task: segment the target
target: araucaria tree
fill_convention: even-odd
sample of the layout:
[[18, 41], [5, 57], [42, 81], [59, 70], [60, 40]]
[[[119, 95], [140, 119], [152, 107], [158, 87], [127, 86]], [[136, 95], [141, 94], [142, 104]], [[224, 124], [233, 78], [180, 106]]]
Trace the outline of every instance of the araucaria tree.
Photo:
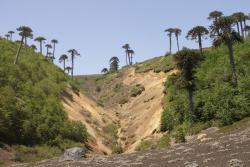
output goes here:
[[132, 65], [133, 63], [133, 55], [135, 54], [134, 50], [130, 49], [127, 51], [127, 52], [129, 59], [129, 65]]
[[125, 54], [126, 58], [126, 64], [127, 66], [129, 61], [130, 63], [129, 54], [128, 56], [128, 51], [130, 48], [129, 44], [126, 44], [121, 47], [126, 50], [125, 51], [126, 56]]
[[216, 40], [219, 40], [224, 42], [227, 46], [229, 51], [229, 59], [231, 68], [232, 76], [232, 84], [235, 86], [237, 86], [237, 77], [235, 64], [234, 59], [233, 41], [234, 37], [233, 36], [232, 30], [232, 26], [234, 22], [234, 18], [231, 16], [226, 16], [222, 17], [214, 22], [214, 28], [213, 28], [211, 33], [213, 34], [219, 31], [219, 35], [217, 36], [211, 35], [213, 36], [218, 39], [214, 39]]
[[10, 35], [10, 41], [12, 41], [13, 34], [16, 32], [12, 31], [8, 31], [8, 32]]
[[119, 67], [119, 58], [117, 57], [113, 57], [109, 60], [110, 64], [110, 71], [113, 72], [117, 72]]
[[55, 59], [55, 45], [58, 44], [58, 40], [54, 39], [52, 39], [51, 42], [53, 45], [53, 59]]
[[199, 48], [202, 55], [202, 39], [205, 39], [206, 37], [209, 33], [209, 31], [207, 30], [208, 29], [202, 26], [197, 26], [195, 27], [190, 30], [189, 31], [187, 34], [186, 38], [192, 40], [196, 40], [198, 41], [199, 47]]
[[68, 65], [65, 69], [65, 70], [69, 76], [71, 70], [73, 69], [69, 66]]
[[63, 70], [65, 71], [66, 66], [65, 68], [65, 62], [68, 58], [69, 57], [65, 54], [64, 54], [62, 55], [61, 55], [59, 59], [59, 63], [62, 63], [63, 61]]
[[32, 32], [33, 32], [31, 28], [26, 26], [22, 26], [18, 28], [17, 27], [17, 31], [19, 31], [19, 35], [21, 36], [21, 39], [19, 47], [17, 51], [15, 59], [14, 64], [17, 64], [18, 62], [19, 55], [23, 44], [24, 43], [24, 39], [30, 37], [34, 36], [33, 35]]
[[168, 33], [169, 34], [167, 34], [169, 38], [169, 51], [171, 55], [172, 51], [172, 34], [175, 32], [173, 28], [169, 28], [164, 31]]
[[5, 34], [6, 39], [9, 40], [10, 36], [10, 34]]
[[176, 81], [175, 85], [180, 89], [186, 89], [187, 91], [188, 96], [187, 97], [188, 101], [189, 111], [191, 121], [193, 121], [194, 112], [193, 97], [193, 93], [195, 86], [194, 79], [195, 79], [194, 75], [195, 71], [194, 69], [198, 64], [201, 60], [201, 56], [200, 53], [194, 50], [186, 49], [184, 49], [178, 52], [173, 56], [176, 67], [179, 71], [178, 79]]
[[108, 69], [107, 68], [103, 68], [101, 71], [101, 73], [106, 74], [108, 73]]
[[53, 48], [52, 47], [52, 45], [50, 44], [46, 44], [45, 47], [47, 48], [46, 57], [47, 59], [49, 55], [49, 49]]
[[[212, 20], [214, 22], [218, 20], [219, 18], [223, 16], [223, 13], [220, 11], [212, 11], [214, 12], [210, 12], [209, 15], [208, 20]], [[218, 36], [219, 34], [219, 30], [216, 30], [217, 34]]]
[[67, 52], [70, 53], [71, 59], [71, 76], [73, 80], [74, 65], [74, 58], [75, 60], [76, 56], [80, 56], [80, 54], [76, 51], [78, 50], [72, 49]]
[[181, 35], [181, 31], [182, 33], [181, 29], [177, 28], [174, 28], [174, 32], [176, 39], [178, 51], [179, 51], [179, 35]]
[[43, 41], [47, 40], [43, 37], [39, 36], [40, 37], [35, 38], [35, 41], [39, 42], [40, 46], [40, 52], [42, 55], [42, 47]]

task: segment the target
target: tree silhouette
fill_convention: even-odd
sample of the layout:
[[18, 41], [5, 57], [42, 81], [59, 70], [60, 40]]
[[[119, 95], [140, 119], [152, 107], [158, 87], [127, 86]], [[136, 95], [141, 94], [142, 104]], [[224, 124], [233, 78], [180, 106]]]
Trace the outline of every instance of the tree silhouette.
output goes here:
[[179, 51], [179, 35], [181, 35], [181, 31], [182, 33], [181, 29], [177, 28], [174, 28], [174, 33], [176, 38], [178, 51]]
[[174, 29], [173, 28], [169, 28], [164, 31], [168, 33], [167, 35], [169, 36], [169, 44], [170, 50], [169, 48], [170, 52], [171, 55], [172, 51], [172, 34], [174, 33]]
[[53, 58], [55, 58], [55, 45], [58, 44], [58, 40], [54, 39], [52, 39], [51, 42], [53, 45]]
[[8, 31], [8, 32], [10, 35], [10, 41], [12, 41], [13, 34], [16, 32], [12, 31]]
[[37, 47], [36, 46], [32, 44], [30, 47], [35, 51], [37, 50]]
[[10, 34], [5, 34], [6, 39], [9, 40], [10, 36]]
[[194, 73], [194, 69], [198, 64], [200, 60], [201, 62], [201, 55], [196, 51], [188, 49], [184, 49], [178, 52], [173, 56], [175, 64], [180, 73], [178, 78], [175, 83], [176, 86], [181, 89], [186, 89], [188, 94], [187, 99], [188, 99], [189, 109], [191, 121], [193, 121], [194, 110], [193, 103], [193, 92], [195, 87], [194, 78], [195, 80]]
[[59, 59], [59, 63], [62, 63], [63, 61], [63, 70], [65, 71], [66, 66], [65, 68], [65, 62], [68, 58], [69, 57], [65, 54], [64, 54], [62, 55], [61, 55]]
[[48, 57], [49, 51], [50, 48], [51, 50], [52, 46], [51, 44], [46, 44], [45, 47], [47, 48], [46, 57]]
[[233, 20], [237, 22], [237, 30], [239, 26], [240, 24], [241, 35], [244, 39], [244, 29], [243, 24], [245, 16], [245, 14], [241, 12], [236, 12], [238, 13], [234, 13], [232, 16], [233, 19], [235, 19]]
[[70, 72], [71, 70], [72, 72], [72, 68], [69, 66], [68, 65], [65, 69], [65, 70], [69, 76]]
[[36, 38], [35, 37], [35, 41], [39, 42], [40, 46], [40, 52], [42, 55], [42, 45], [43, 41], [47, 40], [43, 37], [41, 36], [40, 36]]
[[103, 68], [101, 71], [101, 73], [106, 74], [108, 73], [108, 69], [107, 68]]
[[[223, 16], [223, 13], [220, 11], [215, 11], [217, 10], [210, 12], [209, 15], [208, 20], [212, 20], [214, 22], [218, 20], [219, 18]], [[217, 34], [218, 36], [219, 34], [219, 30], [216, 30]], [[213, 28], [212, 26], [211, 28]]]
[[245, 36], [247, 36], [246, 26], [247, 27], [246, 21], [249, 20], [250, 20], [250, 17], [246, 15], [243, 17], [244, 27]]
[[192, 40], [198, 40], [199, 48], [202, 55], [202, 38], [204, 38], [204, 40], [209, 33], [209, 31], [207, 30], [208, 29], [202, 26], [197, 26], [195, 27], [190, 30], [189, 31], [187, 34], [186, 38]]
[[74, 58], [75, 60], [76, 56], [80, 56], [80, 54], [76, 51], [78, 50], [72, 49], [67, 52], [70, 53], [71, 59], [71, 76], [73, 80], [74, 65]]
[[130, 63], [129, 54], [128, 56], [128, 51], [130, 48], [129, 44], [126, 44], [121, 47], [124, 49], [125, 49], [126, 59], [126, 65], [128, 65], [128, 60]]
[[16, 56], [14, 63], [15, 64], [19, 63], [18, 62], [19, 55], [23, 44], [24, 43], [24, 39], [30, 37], [34, 36], [33, 35], [32, 32], [33, 32], [31, 28], [26, 26], [22, 26], [18, 28], [17, 27], [17, 31], [19, 31], [19, 35], [21, 36], [21, 39], [19, 47], [17, 51]]
[[135, 50], [129, 49], [127, 52], [129, 59], [129, 65], [132, 65], [133, 63], [133, 56], [135, 52], [133, 51]]
[[115, 57], [113, 57], [109, 60], [110, 64], [110, 71], [113, 72], [117, 72], [119, 67], [119, 58], [114, 56]]
[[211, 33], [213, 34], [219, 30], [219, 36], [215, 37], [220, 39], [215, 39], [218, 40], [222, 41], [227, 45], [229, 52], [229, 58], [232, 74], [232, 82], [234, 86], [237, 86], [237, 77], [235, 64], [234, 59], [234, 54], [233, 45], [234, 37], [232, 31], [232, 26], [234, 22], [234, 18], [231, 16], [224, 16], [214, 22], [214, 28], [213, 28]]

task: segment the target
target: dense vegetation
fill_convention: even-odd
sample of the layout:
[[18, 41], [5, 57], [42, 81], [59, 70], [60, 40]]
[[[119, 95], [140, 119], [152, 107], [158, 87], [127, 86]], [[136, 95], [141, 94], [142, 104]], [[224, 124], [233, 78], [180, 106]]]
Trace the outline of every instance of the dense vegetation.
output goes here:
[[86, 131], [85, 126], [78, 122], [69, 121], [66, 114], [63, 110], [61, 103], [61, 97], [67, 87], [69, 87], [72, 82], [64, 73], [64, 72], [54, 65], [41, 54], [35, 53], [33, 49], [25, 44], [24, 48], [20, 51], [18, 63], [13, 65], [15, 54], [18, 48], [19, 44], [18, 42], [11, 42], [4, 39], [0, 39], [0, 122], [0, 143], [13, 144], [19, 144], [28, 146], [43, 145], [56, 146], [60, 148], [69, 146], [77, 142], [85, 143], [86, 137]]
[[[248, 38], [242, 43], [236, 43], [234, 46], [235, 61], [237, 68], [238, 85], [236, 87], [232, 84], [231, 77], [232, 73], [230, 69], [230, 64], [228, 58], [228, 48], [224, 45], [217, 48], [212, 48], [208, 50], [204, 51], [204, 59], [196, 69], [195, 77], [194, 104], [194, 114], [193, 112], [194, 119], [193, 121], [197, 124], [207, 124], [207, 126], [215, 125], [228, 125], [245, 117], [250, 115], [250, 88], [249, 90], [250, 76], [249, 74], [250, 70], [250, 39]], [[164, 99], [164, 107], [165, 111], [163, 113], [161, 131], [171, 130], [182, 125], [185, 128], [190, 125], [188, 104], [186, 99], [187, 95], [186, 91], [182, 89], [178, 89], [175, 85], [178, 75], [172, 75], [167, 81], [165, 85], [167, 94]]]

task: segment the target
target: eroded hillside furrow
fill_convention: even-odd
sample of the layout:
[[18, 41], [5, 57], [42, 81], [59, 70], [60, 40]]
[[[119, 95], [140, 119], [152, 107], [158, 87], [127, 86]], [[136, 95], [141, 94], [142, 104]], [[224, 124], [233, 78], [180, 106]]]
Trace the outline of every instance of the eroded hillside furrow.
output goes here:
[[[145, 89], [142, 92], [134, 97], [130, 96], [125, 104], [109, 103], [108, 107], [98, 105], [95, 101], [91, 100], [91, 97], [88, 97], [82, 94], [76, 94], [70, 91], [68, 96], [65, 96], [63, 103], [65, 109], [68, 114], [70, 119], [80, 121], [86, 125], [88, 133], [89, 133], [92, 139], [90, 143], [93, 148], [99, 152], [103, 152], [109, 154], [111, 154], [114, 149], [117, 151], [117, 146], [121, 147], [124, 152], [129, 153], [134, 152], [136, 148], [144, 139], [159, 135], [160, 135], [160, 126], [161, 114], [163, 110], [161, 102], [163, 97], [164, 85], [163, 84], [168, 76], [176, 72], [175, 69], [167, 73], [162, 72], [158, 73], [151, 71], [143, 73], [136, 73], [134, 68], [127, 68], [122, 74], [115, 78], [114, 84], [124, 85], [127, 88], [139, 85]], [[117, 131], [114, 130], [112, 133], [116, 133], [116, 135], [111, 136], [105, 133], [111, 133], [110, 130], [107, 132], [104, 130], [111, 127], [117, 127]], [[125, 88], [122, 93], [125, 94], [129, 94]], [[114, 142], [110, 144], [110, 140], [116, 140]], [[111, 90], [107, 95], [112, 94]], [[92, 85], [93, 89], [96, 86]], [[111, 97], [110, 101], [112, 101]]]

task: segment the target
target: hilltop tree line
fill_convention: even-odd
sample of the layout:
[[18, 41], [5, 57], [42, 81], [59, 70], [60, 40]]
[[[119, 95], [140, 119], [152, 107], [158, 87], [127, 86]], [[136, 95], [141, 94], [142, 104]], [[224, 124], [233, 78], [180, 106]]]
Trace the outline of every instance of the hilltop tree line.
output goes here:
[[[34, 37], [34, 41], [39, 43], [39, 51], [42, 56], [43, 54], [45, 58], [53, 63], [54, 63], [55, 58], [56, 44], [58, 44], [58, 40], [56, 39], [52, 39], [50, 42], [50, 43], [45, 44], [46, 51], [47, 52], [43, 53], [43, 45], [47, 39], [46, 38], [42, 36], [39, 36], [35, 38]], [[67, 74], [71, 75], [72, 79], [73, 79], [74, 71], [74, 60], [77, 56], [81, 56], [80, 55], [76, 49], [71, 49], [67, 51], [69, 55], [65, 54], [61, 55], [59, 58], [59, 62], [62, 63], [63, 63], [63, 69]], [[29, 39], [33, 39], [33, 31], [30, 27], [26, 26], [19, 26], [21, 27], [17, 28], [17, 32], [21, 37], [21, 39], [16, 41], [16, 42], [20, 43], [17, 51], [15, 57], [14, 64], [17, 64], [20, 54], [20, 52], [23, 46], [28, 47], [27, 40]], [[13, 39], [13, 34], [15, 34], [15, 32], [11, 30], [6, 34], [5, 35], [6, 39], [11, 41], [12, 43]], [[71, 66], [66, 66], [66, 62], [69, 58], [71, 61]], [[36, 45], [32, 44], [30, 46], [33, 50], [37, 50], [37, 49]], [[52, 52], [51, 50], [52, 48]]]
[[[169, 50], [171, 54], [172, 42], [172, 34], [175, 34], [177, 43], [178, 52], [173, 55], [173, 59], [177, 68], [179, 72], [170, 80], [175, 86], [177, 90], [186, 90], [187, 94], [187, 101], [189, 112], [188, 117], [183, 118], [178, 122], [182, 122], [186, 119], [191, 123], [195, 121], [198, 116], [195, 107], [194, 109], [193, 94], [196, 89], [196, 79], [195, 75], [196, 71], [196, 67], [205, 59], [203, 51], [202, 40], [210, 38], [213, 42], [213, 47], [218, 47], [224, 44], [227, 48], [228, 52], [228, 56], [230, 68], [230, 83], [233, 89], [237, 89], [238, 85], [237, 66], [235, 62], [234, 49], [233, 47], [234, 43], [243, 43], [246, 37], [249, 36], [250, 27], [245, 22], [250, 19], [250, 17], [241, 12], [235, 13], [229, 16], [225, 16], [221, 11], [214, 11], [209, 14], [208, 20], [212, 21], [211, 27], [207, 28], [203, 26], [196, 26], [189, 30], [186, 36], [187, 39], [192, 40], [197, 40], [199, 47], [199, 51], [186, 48], [184, 48], [179, 52], [179, 45], [178, 38], [182, 31], [178, 28], [169, 28], [164, 31], [168, 33], [170, 48]], [[165, 111], [162, 116], [162, 125], [161, 127], [162, 131], [171, 130], [174, 128], [173, 117], [169, 111]], [[224, 124], [230, 123], [228, 121], [224, 121]], [[178, 113], [179, 115], [184, 113]]]

